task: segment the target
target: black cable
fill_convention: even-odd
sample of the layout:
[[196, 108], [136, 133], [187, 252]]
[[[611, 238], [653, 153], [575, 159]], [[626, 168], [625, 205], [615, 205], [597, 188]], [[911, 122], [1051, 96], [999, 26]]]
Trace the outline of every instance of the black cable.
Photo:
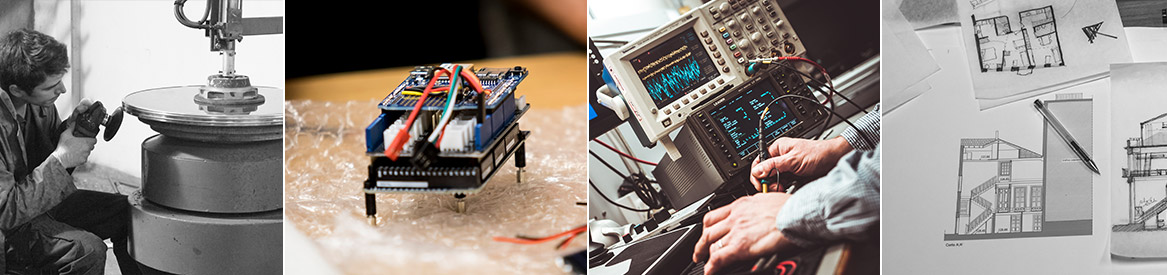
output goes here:
[[593, 151], [589, 150], [589, 154], [590, 154], [594, 157], [613, 172], [620, 176], [622, 178], [626, 179], [630, 176], [625, 175], [613, 166], [605, 161], [595, 153]]
[[[857, 130], [856, 132], [862, 138], [870, 144], [877, 144], [865, 132], [861, 130], [851, 122], [836, 112], [831, 111], [832, 114], [840, 118], [841, 120]], [[765, 109], [766, 108], [780, 100], [788, 97], [792, 97], [817, 102], [813, 99], [805, 96], [793, 94], [788, 94], [777, 97], [773, 100], [765, 105]], [[814, 104], [825, 110], [830, 110], [826, 107], [821, 104]]]
[[835, 95], [840, 96], [845, 102], [849, 103], [865, 114], [868, 113], [867, 111], [849, 98], [844, 95], [828, 85], [820, 81], [808, 74], [785, 62], [787, 60], [779, 60], [782, 62], [774, 62], [775, 64], [779, 64], [785, 66], [802, 75], [806, 77], [819, 85], [820, 89], [819, 91], [821, 92], [821, 88], [825, 87], [826, 88]]
[[589, 150], [589, 154], [594, 157], [610, 170], [622, 178], [633, 182], [633, 186], [636, 190], [635, 191], [642, 200], [647, 204], [654, 207], [658, 207], [661, 205], [661, 201], [658, 195], [654, 194], [655, 190], [652, 190], [651, 186], [646, 186], [633, 179], [628, 175], [622, 173], [612, 165], [605, 161], [593, 151]]
[[611, 204], [624, 209], [632, 211], [641, 212], [648, 212], [653, 209], [638, 209], [622, 205], [616, 202], [609, 198], [589, 179], [588, 181], [591, 187], [605, 200]]

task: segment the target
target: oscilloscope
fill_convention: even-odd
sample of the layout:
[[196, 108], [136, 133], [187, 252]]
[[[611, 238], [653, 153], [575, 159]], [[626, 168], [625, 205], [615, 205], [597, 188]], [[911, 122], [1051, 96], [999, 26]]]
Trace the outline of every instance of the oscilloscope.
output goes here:
[[803, 56], [806, 50], [775, 0], [748, 1], [744, 0], [718, 0], [709, 2], [654, 30], [647, 35], [622, 47], [608, 56], [604, 62], [613, 83], [620, 91], [639, 127], [635, 127], [643, 145], [650, 146], [660, 140], [671, 157], [680, 157], [668, 134], [680, 126], [697, 110], [749, 78], [746, 71], [749, 59], [779, 56]]

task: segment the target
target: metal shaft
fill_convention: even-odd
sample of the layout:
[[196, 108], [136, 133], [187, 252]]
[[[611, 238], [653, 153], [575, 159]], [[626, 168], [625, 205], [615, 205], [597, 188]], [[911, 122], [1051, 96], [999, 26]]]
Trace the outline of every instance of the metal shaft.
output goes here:
[[223, 59], [221, 75], [231, 76], [235, 74], [235, 55], [236, 54], [234, 50], [227, 50], [219, 52]]

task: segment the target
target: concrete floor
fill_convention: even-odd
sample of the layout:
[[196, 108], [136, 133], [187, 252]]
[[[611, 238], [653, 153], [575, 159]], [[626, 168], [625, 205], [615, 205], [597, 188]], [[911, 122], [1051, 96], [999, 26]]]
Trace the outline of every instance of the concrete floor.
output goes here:
[[[133, 192], [139, 189], [141, 180], [137, 177], [104, 166], [91, 163], [88, 163], [75, 170], [73, 175], [75, 184], [79, 189], [92, 190], [128, 195]], [[106, 243], [111, 249], [107, 251], [107, 258], [105, 270], [105, 274], [121, 274], [120, 270], [117, 264], [115, 255], [113, 254], [112, 243], [106, 239]]]

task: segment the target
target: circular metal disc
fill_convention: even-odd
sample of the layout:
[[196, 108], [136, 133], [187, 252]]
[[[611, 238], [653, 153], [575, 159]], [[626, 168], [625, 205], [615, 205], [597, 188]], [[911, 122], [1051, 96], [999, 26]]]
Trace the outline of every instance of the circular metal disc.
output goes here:
[[226, 105], [214, 106], [210, 109], [195, 102], [194, 98], [200, 91], [201, 85], [181, 86], [157, 88], [140, 91], [128, 95], [122, 100], [126, 113], [136, 116], [141, 120], [148, 123], [154, 122], [168, 124], [177, 124], [195, 126], [234, 127], [271, 126], [281, 126], [283, 119], [283, 103], [284, 93], [281, 89], [270, 87], [257, 87], [260, 94], [266, 98], [265, 102], [257, 106], [238, 106]]

